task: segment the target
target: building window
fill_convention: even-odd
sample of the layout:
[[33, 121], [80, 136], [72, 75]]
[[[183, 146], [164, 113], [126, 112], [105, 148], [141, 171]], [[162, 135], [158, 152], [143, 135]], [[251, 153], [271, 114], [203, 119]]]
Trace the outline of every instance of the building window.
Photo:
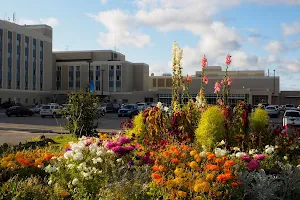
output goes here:
[[26, 98], [25, 101], [26, 105], [28, 102], [28, 98]]
[[69, 88], [73, 88], [74, 86], [74, 66], [69, 66]]
[[28, 48], [28, 42], [25, 42], [25, 48]]
[[119, 65], [117, 65], [117, 70], [120, 70], [121, 66]]
[[25, 82], [25, 90], [28, 90], [28, 82]]
[[20, 60], [20, 54], [17, 54], [17, 60]]
[[33, 82], [33, 88], [31, 89], [36, 90], [36, 82]]
[[25, 55], [25, 61], [28, 62], [28, 57], [29, 56]]
[[40, 90], [43, 90], [43, 83], [40, 83]]
[[11, 52], [8, 52], [8, 57], [10, 60], [11, 56]]
[[17, 47], [21, 46], [20, 45], [20, 40], [18, 38], [17, 43]]
[[100, 71], [100, 66], [96, 66], [96, 71]]
[[17, 85], [16, 88], [19, 89], [20, 89], [20, 81], [17, 81]]
[[10, 89], [11, 89], [11, 80], [8, 80], [8, 83], [7, 88]]
[[114, 70], [114, 66], [110, 66], [110, 70]]
[[12, 38], [8, 38], [8, 44], [11, 44], [12, 42]]
[[165, 79], [158, 79], [158, 87], [165, 87]]
[[172, 87], [172, 79], [166, 79], [166, 87]]
[[156, 87], [156, 79], [153, 79], [153, 87]]
[[117, 76], [116, 79], [118, 81], [120, 81], [120, 76]]
[[80, 66], [76, 66], [76, 71], [80, 71]]
[[57, 66], [57, 71], [61, 71], [61, 66]]

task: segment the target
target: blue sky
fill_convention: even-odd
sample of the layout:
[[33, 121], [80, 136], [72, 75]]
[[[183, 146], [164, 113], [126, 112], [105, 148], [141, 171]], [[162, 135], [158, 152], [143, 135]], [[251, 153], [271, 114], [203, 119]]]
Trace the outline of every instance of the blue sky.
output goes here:
[[227, 54], [231, 54], [233, 59], [231, 70], [240, 70], [262, 69], [266, 71], [275, 69], [281, 78], [281, 90], [300, 90], [300, 85], [298, 81], [300, 74], [300, 0], [174, 0], [90, 0], [86, 1], [74, 0], [54, 0], [48, 1], [30, 0], [30, 4], [25, 0], [1, 1], [0, 18], [11, 17], [16, 12], [17, 23], [25, 24], [45, 23], [52, 26], [54, 31], [53, 50], [70, 50], [109, 49], [113, 49], [117, 46], [118, 51], [126, 55], [127, 60], [134, 62], [144, 62], [150, 65], [150, 71], [158, 75], [167, 72], [171, 72], [172, 44], [176, 40], [184, 50], [183, 59], [184, 73], [194, 74], [196, 70], [200, 70], [200, 61], [203, 54], [207, 55], [209, 65], [220, 65], [224, 67], [224, 59]]

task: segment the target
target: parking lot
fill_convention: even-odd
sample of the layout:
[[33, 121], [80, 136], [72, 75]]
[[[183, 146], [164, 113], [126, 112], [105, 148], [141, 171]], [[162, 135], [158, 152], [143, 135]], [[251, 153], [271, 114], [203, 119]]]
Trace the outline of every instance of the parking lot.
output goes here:
[[[16, 116], [7, 117], [4, 112], [5, 111], [0, 111], [0, 123], [19, 124], [33, 125], [48, 126], [64, 126], [66, 122], [66, 120], [61, 118], [50, 118], [52, 117], [43, 118], [38, 114], [36, 114], [31, 117], [14, 117]], [[99, 119], [98, 124], [98, 128], [101, 129], [120, 129], [120, 125], [122, 120], [125, 120], [129, 118], [120, 118], [114, 113], [107, 113], [107, 114]]]

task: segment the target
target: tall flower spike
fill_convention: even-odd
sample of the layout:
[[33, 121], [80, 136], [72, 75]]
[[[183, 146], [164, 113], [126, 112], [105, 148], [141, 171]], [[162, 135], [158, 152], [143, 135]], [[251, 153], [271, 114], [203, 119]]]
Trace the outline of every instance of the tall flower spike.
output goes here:
[[202, 78], [202, 82], [206, 84], [208, 84], [208, 78], [209, 77], [205, 76]]
[[232, 56], [228, 55], [226, 57], [226, 64], [229, 65], [231, 64], [231, 57]]
[[214, 93], [216, 94], [220, 92], [221, 85], [220, 84], [218, 80], [215, 84], [214, 89]]
[[204, 55], [202, 59], [202, 68], [206, 67], [207, 63], [207, 59], [205, 55]]

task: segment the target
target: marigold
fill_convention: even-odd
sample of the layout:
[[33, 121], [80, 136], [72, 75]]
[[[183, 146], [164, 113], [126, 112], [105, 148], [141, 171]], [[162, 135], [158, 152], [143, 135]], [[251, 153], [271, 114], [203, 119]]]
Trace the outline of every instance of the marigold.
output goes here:
[[179, 163], [179, 159], [178, 158], [174, 158], [170, 161], [175, 164]]
[[207, 182], [208, 181], [212, 181], [214, 179], [214, 175], [212, 174], [207, 174], [206, 177]]
[[210, 160], [214, 159], [216, 156], [217, 155], [210, 153], [212, 154], [207, 155], [207, 159]]
[[235, 165], [235, 162], [231, 160], [227, 160], [224, 164], [224, 166], [229, 167], [231, 167]]
[[60, 194], [62, 198], [65, 198], [69, 196], [69, 193], [66, 191], [62, 191]]
[[44, 159], [47, 160], [49, 160], [54, 156], [48, 153], [45, 153]]
[[219, 170], [219, 166], [211, 164], [207, 164], [205, 168], [205, 170], [212, 171], [218, 171]]
[[166, 171], [166, 167], [162, 166], [161, 164], [159, 167], [159, 171], [162, 171], [160, 172]]
[[184, 179], [179, 177], [178, 177], [173, 180], [174, 182], [177, 186], [181, 186], [184, 182]]
[[220, 158], [216, 158], [215, 161], [215, 163], [219, 164], [223, 164], [224, 161]]
[[165, 151], [163, 154], [167, 157], [170, 155], [168, 151]]
[[158, 179], [162, 178], [161, 175], [160, 175], [156, 173], [152, 173], [152, 178], [154, 179]]
[[199, 154], [197, 154], [194, 156], [194, 160], [197, 162], [200, 162], [201, 160], [201, 158]]
[[153, 171], [159, 171], [159, 167], [156, 165], [155, 164], [152, 168]]
[[189, 163], [189, 165], [192, 169], [196, 169], [198, 166], [197, 162], [193, 161]]
[[182, 198], [185, 198], [187, 195], [187, 193], [183, 191], [177, 191], [177, 195]]
[[174, 174], [177, 176], [182, 176], [182, 175], [184, 171], [184, 169], [182, 168], [177, 168], [174, 170]]
[[194, 150], [193, 149], [190, 153], [191, 156], [196, 156], [194, 155], [198, 154], [198, 152]]
[[186, 156], [185, 152], [184, 154], [183, 152], [181, 155], [182, 158], [185, 158]]

